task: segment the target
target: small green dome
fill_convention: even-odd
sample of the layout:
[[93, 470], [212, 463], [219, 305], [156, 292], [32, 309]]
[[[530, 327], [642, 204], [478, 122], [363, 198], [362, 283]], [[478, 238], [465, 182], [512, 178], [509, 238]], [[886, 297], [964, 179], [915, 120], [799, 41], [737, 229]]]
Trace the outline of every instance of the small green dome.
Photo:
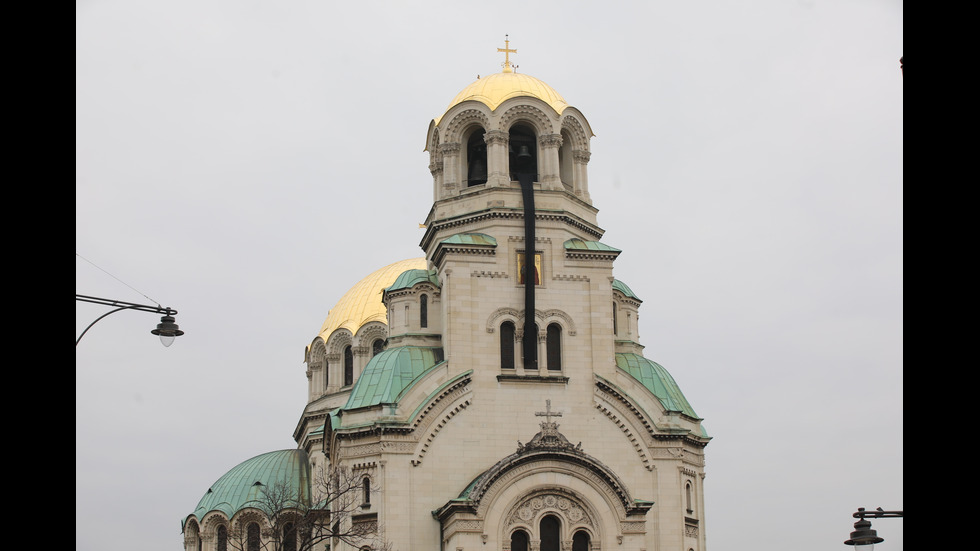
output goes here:
[[435, 270], [419, 269], [410, 269], [401, 273], [391, 285], [384, 289], [384, 294], [398, 290], [409, 289], [417, 284], [426, 282], [431, 284], [438, 288], [441, 287], [438, 277]]
[[200, 521], [211, 511], [221, 511], [229, 520], [242, 509], [260, 504], [263, 495], [262, 490], [283, 483], [287, 484], [299, 504], [308, 506], [310, 499], [310, 467], [307, 453], [301, 449], [289, 449], [271, 452], [254, 457], [234, 467], [214, 483], [200, 500], [194, 512], [183, 520], [194, 516]]

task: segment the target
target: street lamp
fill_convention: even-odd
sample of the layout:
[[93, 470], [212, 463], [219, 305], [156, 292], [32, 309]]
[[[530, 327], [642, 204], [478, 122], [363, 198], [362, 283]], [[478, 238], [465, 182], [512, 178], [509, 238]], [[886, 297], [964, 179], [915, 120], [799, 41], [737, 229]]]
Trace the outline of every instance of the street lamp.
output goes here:
[[151, 333], [160, 337], [161, 342], [165, 347], [169, 347], [176, 337], [184, 334], [176, 323], [173, 315], [177, 314], [177, 310], [157, 306], [145, 305], [116, 300], [76, 294], [76, 301], [87, 302], [117, 307], [94, 320], [81, 334], [76, 341], [76, 346], [87, 331], [97, 322], [110, 314], [123, 310], [135, 310], [163, 314], [161, 321]]
[[879, 507], [874, 511], [866, 511], [865, 508], [860, 508], [852, 516], [859, 519], [854, 525], [855, 530], [850, 533], [850, 538], [844, 542], [847, 545], [856, 546], [862, 551], [873, 551], [874, 544], [884, 542], [883, 538], [877, 536], [876, 530], [871, 530], [871, 522], [866, 519], [866, 517], [882, 518], [897, 518], [904, 517], [904, 511], [884, 511]]

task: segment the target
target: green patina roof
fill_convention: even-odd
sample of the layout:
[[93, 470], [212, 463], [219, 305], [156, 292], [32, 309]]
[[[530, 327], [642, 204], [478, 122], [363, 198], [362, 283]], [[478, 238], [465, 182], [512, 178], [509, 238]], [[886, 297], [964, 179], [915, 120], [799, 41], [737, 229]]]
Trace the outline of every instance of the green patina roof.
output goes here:
[[616, 353], [616, 363], [618, 367], [628, 373], [658, 398], [667, 411], [677, 411], [694, 418], [700, 419], [695, 412], [668, 371], [659, 364], [634, 353]]
[[419, 283], [427, 282], [432, 284], [437, 287], [441, 286], [435, 270], [411, 269], [401, 273], [392, 285], [384, 289], [385, 293], [397, 290], [410, 288]]
[[640, 300], [630, 288], [624, 283], [617, 279], [613, 281], [612, 286], [613, 290], [619, 291], [626, 296], [633, 299]]
[[566, 250], [585, 250], [598, 251], [623, 252], [619, 249], [614, 248], [597, 241], [588, 241], [576, 238], [565, 241], [563, 245]]
[[452, 244], [475, 245], [497, 246], [497, 240], [493, 237], [489, 235], [481, 233], [459, 233], [451, 236], [441, 241], [441, 244]]
[[301, 504], [308, 505], [310, 497], [310, 469], [307, 453], [301, 449], [289, 449], [271, 452], [254, 457], [236, 466], [216, 481], [201, 499], [192, 515], [201, 520], [211, 511], [220, 511], [230, 519], [239, 511], [247, 507], [259, 505], [262, 498], [262, 490], [282, 482], [286, 483]]
[[403, 346], [382, 351], [373, 357], [357, 380], [346, 404], [342, 409], [347, 410], [386, 403], [396, 403], [404, 391], [409, 388], [414, 381], [430, 369], [443, 361], [443, 348], [432, 347]]

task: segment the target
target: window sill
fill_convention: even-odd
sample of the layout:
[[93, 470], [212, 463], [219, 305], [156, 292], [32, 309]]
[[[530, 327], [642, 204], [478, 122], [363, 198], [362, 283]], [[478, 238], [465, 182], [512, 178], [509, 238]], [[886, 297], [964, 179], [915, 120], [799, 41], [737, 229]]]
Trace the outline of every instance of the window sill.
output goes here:
[[498, 382], [531, 383], [564, 384], [568, 383], [569, 377], [565, 376], [551, 376], [529, 375], [505, 374], [497, 375]]

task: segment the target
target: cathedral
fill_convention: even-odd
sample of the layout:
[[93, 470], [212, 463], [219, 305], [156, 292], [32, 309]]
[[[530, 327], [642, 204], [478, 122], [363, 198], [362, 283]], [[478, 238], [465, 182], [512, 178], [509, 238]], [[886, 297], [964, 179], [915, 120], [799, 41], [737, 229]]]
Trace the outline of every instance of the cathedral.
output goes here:
[[[426, 140], [433, 199], [420, 244], [423, 257], [390, 263], [367, 276], [342, 295], [304, 351], [309, 396], [292, 434], [298, 447], [263, 454], [235, 466], [208, 488], [195, 509], [181, 520], [185, 551], [280, 549], [431, 551], [705, 551], [704, 452], [710, 438], [693, 408], [666, 369], [645, 355], [637, 327], [642, 300], [613, 271], [620, 250], [606, 243], [589, 193], [590, 125], [584, 114], [543, 81], [515, 70], [508, 41], [503, 49], [503, 70], [468, 84], [428, 126]], [[267, 506], [271, 488], [288, 488], [295, 509], [309, 516], [320, 510], [323, 525], [339, 534], [304, 548], [311, 534]], [[318, 490], [318, 473], [344, 472], [350, 493], [329, 504]]]

